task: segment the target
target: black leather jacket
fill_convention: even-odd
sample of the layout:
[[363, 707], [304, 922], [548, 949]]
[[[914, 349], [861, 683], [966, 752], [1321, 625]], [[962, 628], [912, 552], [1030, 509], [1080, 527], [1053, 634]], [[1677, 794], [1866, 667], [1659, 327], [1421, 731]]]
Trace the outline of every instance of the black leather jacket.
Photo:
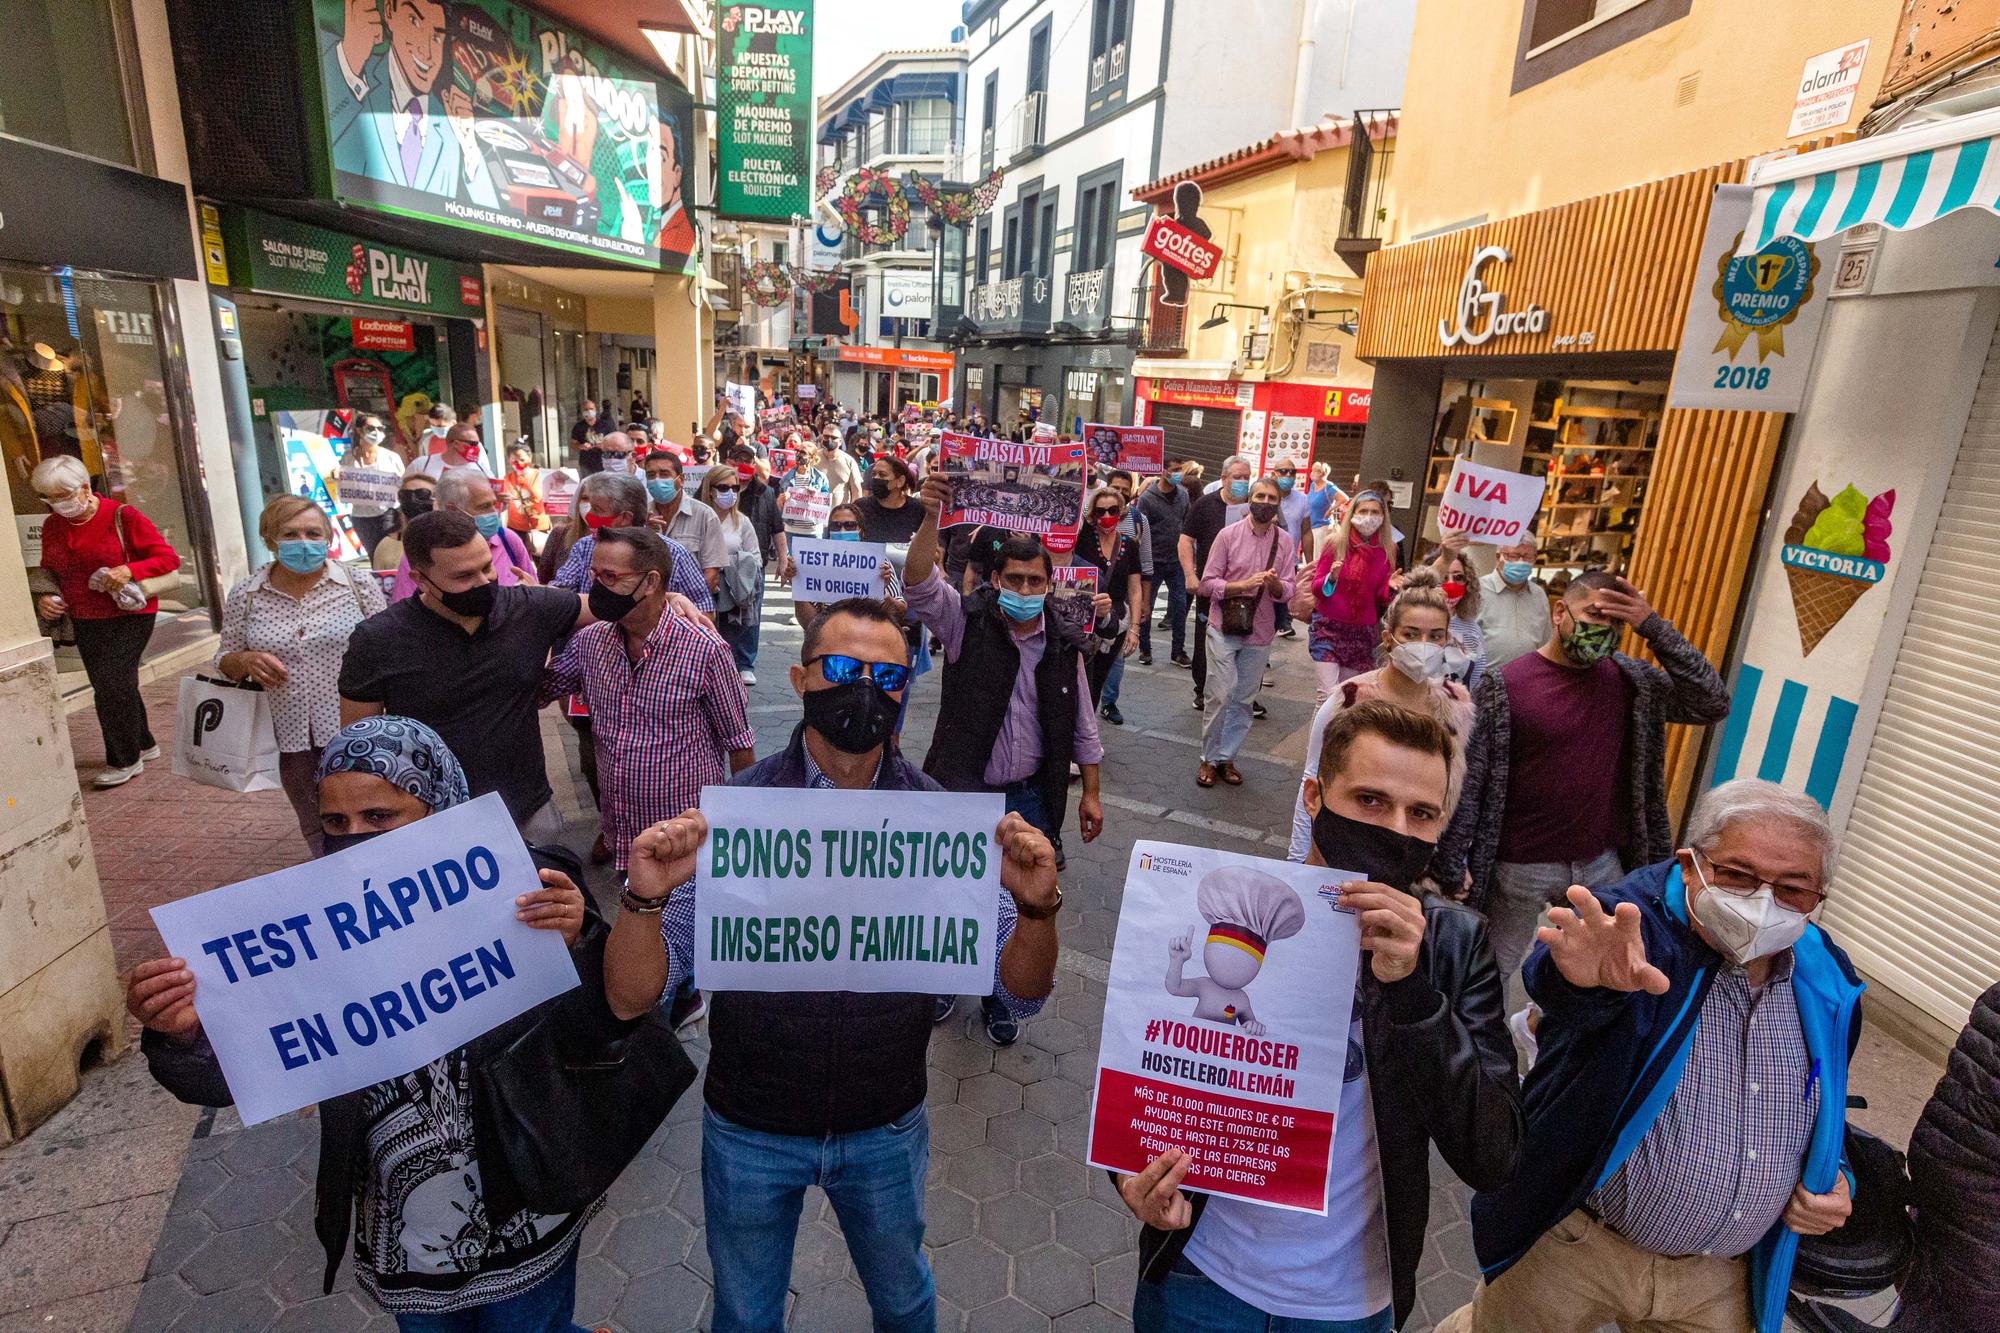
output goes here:
[[[1467, 908], [1432, 897], [1425, 900], [1425, 937], [1414, 974], [1389, 986], [1377, 983], [1364, 955], [1360, 976], [1363, 1027], [1384, 1192], [1395, 1323], [1399, 1328], [1412, 1310], [1429, 1212], [1429, 1150], [1432, 1142], [1454, 1172], [1477, 1192], [1497, 1188], [1513, 1175], [1525, 1131], [1514, 1047], [1505, 1022], [1504, 985], [1486, 938], [1484, 918]], [[1140, 1277], [1163, 1282], [1199, 1222], [1208, 1196], [1192, 1192], [1193, 1223], [1176, 1233], [1144, 1227], [1139, 1246]]]

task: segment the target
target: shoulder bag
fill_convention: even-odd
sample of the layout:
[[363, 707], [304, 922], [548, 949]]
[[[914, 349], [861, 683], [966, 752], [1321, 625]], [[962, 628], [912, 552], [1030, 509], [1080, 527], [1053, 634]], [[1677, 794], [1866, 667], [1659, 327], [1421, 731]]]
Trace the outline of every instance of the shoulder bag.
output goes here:
[[[178, 567], [164, 574], [134, 580], [150, 600], [177, 589], [185, 582]], [[129, 567], [132, 559], [124, 530], [123, 515], [130, 506], [121, 502], [114, 512], [114, 528], [118, 537], [125, 565]]]
[[[1257, 609], [1268, 594], [1261, 591], [1221, 598], [1220, 629], [1225, 636], [1243, 637], [1253, 633]], [[1265, 569], [1270, 571], [1275, 569], [1276, 550], [1278, 543], [1278, 529], [1274, 523]]]

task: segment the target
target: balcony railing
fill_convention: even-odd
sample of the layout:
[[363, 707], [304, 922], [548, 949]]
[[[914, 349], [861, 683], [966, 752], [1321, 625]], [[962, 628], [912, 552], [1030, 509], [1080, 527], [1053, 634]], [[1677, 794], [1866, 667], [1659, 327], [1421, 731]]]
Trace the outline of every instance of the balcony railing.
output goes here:
[[1013, 156], [1019, 157], [1040, 149], [1046, 140], [1047, 95], [1044, 91], [1026, 94], [1015, 107], [1011, 116], [1013, 132]]
[[1358, 275], [1362, 273], [1369, 255], [1380, 248], [1384, 217], [1383, 200], [1396, 142], [1395, 130], [1399, 113], [1395, 109], [1361, 110], [1353, 115], [1347, 178], [1343, 194], [1341, 230], [1335, 241], [1335, 250]]
[[1050, 326], [1052, 284], [1049, 278], [1035, 274], [1024, 274], [1018, 276], [973, 287], [967, 296], [963, 323], [970, 323], [978, 335], [1046, 333]]
[[1096, 56], [1091, 62], [1089, 91], [1094, 94], [1102, 90], [1107, 83], [1116, 83], [1123, 79], [1126, 71], [1127, 44], [1121, 41], [1110, 48], [1108, 52]]
[[1156, 286], [1151, 292], [1148, 303], [1148, 317], [1141, 350], [1144, 354], [1157, 357], [1178, 357], [1186, 355], [1186, 322], [1188, 311], [1186, 306], [1167, 305], [1162, 302], [1160, 289]]
[[1063, 313], [1059, 322], [1059, 331], [1083, 334], [1099, 333], [1109, 327], [1113, 294], [1113, 267], [1107, 265], [1101, 268], [1068, 273], [1063, 282]]

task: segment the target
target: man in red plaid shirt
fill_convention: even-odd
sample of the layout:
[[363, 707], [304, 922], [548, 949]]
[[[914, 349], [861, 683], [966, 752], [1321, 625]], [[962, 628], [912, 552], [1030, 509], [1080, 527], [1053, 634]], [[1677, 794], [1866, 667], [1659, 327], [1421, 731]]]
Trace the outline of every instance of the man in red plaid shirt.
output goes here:
[[544, 703], [581, 692], [591, 712], [602, 796], [603, 835], [621, 873], [626, 867], [630, 844], [642, 829], [697, 805], [702, 787], [720, 784], [755, 761], [744, 689], [726, 644], [705, 625], [665, 613], [672, 558], [666, 543], [652, 531], [611, 527], [596, 533], [589, 604], [597, 622], [580, 629], [545, 671], [539, 699]]

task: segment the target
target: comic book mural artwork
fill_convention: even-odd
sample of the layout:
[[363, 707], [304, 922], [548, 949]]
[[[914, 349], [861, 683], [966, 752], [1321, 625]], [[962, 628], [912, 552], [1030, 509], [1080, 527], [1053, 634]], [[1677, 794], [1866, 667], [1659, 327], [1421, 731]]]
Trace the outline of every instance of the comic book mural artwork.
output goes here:
[[697, 243], [681, 187], [693, 101], [674, 80], [620, 67], [606, 51], [505, 0], [313, 0], [334, 195], [345, 202], [646, 267], [686, 272]]

